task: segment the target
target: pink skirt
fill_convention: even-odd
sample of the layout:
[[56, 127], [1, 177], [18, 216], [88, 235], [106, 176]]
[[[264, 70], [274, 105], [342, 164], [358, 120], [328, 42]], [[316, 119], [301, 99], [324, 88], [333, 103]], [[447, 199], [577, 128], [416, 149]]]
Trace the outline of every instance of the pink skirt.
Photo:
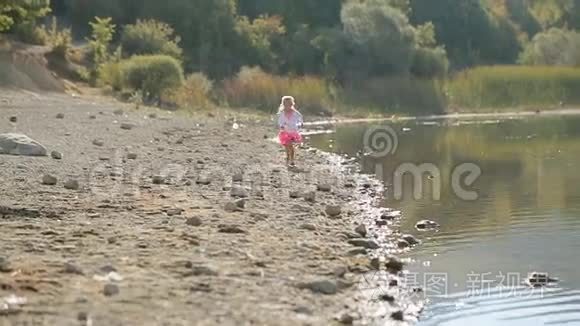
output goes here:
[[291, 145], [289, 144], [301, 143], [302, 141], [302, 137], [299, 132], [295, 131], [280, 131], [278, 136], [279, 140], [280, 143], [284, 146]]

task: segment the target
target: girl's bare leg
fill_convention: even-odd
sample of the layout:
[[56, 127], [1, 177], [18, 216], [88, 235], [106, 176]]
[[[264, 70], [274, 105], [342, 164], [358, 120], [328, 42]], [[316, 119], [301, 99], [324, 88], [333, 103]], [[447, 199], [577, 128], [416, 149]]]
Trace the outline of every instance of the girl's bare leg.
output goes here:
[[289, 164], [290, 163], [291, 155], [291, 145], [287, 145], [285, 146], [286, 154], [286, 164]]
[[290, 164], [294, 164], [295, 160], [295, 148], [294, 144], [291, 144], [290, 147]]

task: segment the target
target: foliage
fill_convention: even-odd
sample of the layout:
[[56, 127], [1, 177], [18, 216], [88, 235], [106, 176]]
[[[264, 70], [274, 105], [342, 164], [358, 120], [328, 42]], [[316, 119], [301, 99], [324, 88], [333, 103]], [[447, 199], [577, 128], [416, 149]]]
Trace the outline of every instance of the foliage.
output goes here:
[[493, 16], [480, 0], [440, 0], [436, 1], [428, 0], [411, 0], [411, 21], [417, 25], [433, 22], [438, 42], [445, 47], [450, 60], [454, 68], [461, 68], [478, 64], [499, 63], [514, 63], [520, 50], [520, 44], [518, 43], [517, 30], [510, 25], [505, 18]]
[[248, 56], [247, 63], [252, 64], [261, 64], [272, 69], [275, 65], [276, 58], [271, 48], [272, 46], [271, 42], [274, 37], [284, 34], [285, 30], [280, 17], [276, 16], [271, 17], [267, 16], [261, 16], [251, 21], [246, 17], [239, 17], [234, 28], [248, 48], [244, 52]]
[[15, 26], [22, 24], [30, 24], [35, 22], [38, 18], [43, 17], [50, 12], [49, 4], [49, 0], [2, 0], [0, 3], [0, 32], [8, 31]]
[[306, 113], [315, 114], [329, 112], [330, 97], [325, 82], [318, 78], [309, 76], [292, 78], [273, 75], [264, 72], [258, 68], [253, 68], [243, 67], [236, 77], [226, 80], [223, 85], [223, 96], [229, 106], [238, 107], [252, 107], [263, 111], [272, 113], [276, 111], [279, 105], [280, 98], [285, 95], [292, 94], [297, 98], [297, 105], [300, 110]]
[[166, 91], [180, 87], [183, 82], [183, 71], [179, 61], [172, 57], [163, 55], [151, 55], [147, 56], [135, 56], [129, 59], [111, 65], [109, 69], [118, 70], [119, 74], [114, 73], [110, 83], [116, 88], [143, 92], [145, 100], [158, 100]]
[[165, 23], [154, 20], [138, 20], [135, 24], [125, 25], [121, 38], [121, 45], [126, 55], [148, 55], [159, 54], [168, 55], [181, 60], [183, 51], [179, 46], [180, 38], [174, 36], [174, 31], [172, 27]]
[[92, 56], [93, 61], [96, 67], [98, 67], [109, 60], [109, 47], [114, 35], [116, 26], [112, 23], [112, 19], [110, 17], [106, 18], [95, 17], [95, 22], [88, 22], [92, 30], [91, 38], [89, 40], [89, 45], [91, 50]]
[[463, 108], [491, 108], [539, 106], [580, 105], [580, 69], [567, 67], [543, 67], [497, 66], [495, 67], [480, 67], [465, 71], [457, 75], [448, 85], [449, 99], [452, 106]]
[[195, 73], [190, 75], [189, 75], [181, 86], [173, 90], [169, 90], [164, 99], [167, 102], [174, 103], [180, 108], [192, 110], [200, 110], [212, 108], [215, 106], [210, 98], [214, 83], [201, 73]]
[[72, 44], [72, 32], [70, 28], [64, 29], [60, 29], [57, 21], [56, 17], [52, 17], [52, 21], [50, 26], [45, 26], [39, 29], [39, 37], [43, 40], [44, 44], [49, 45], [52, 49], [52, 53], [63, 59], [66, 58]]
[[526, 47], [520, 57], [520, 63], [530, 65], [553, 65], [576, 66], [580, 66], [580, 33], [556, 28], [552, 28], [547, 31], [536, 35], [530, 43]]

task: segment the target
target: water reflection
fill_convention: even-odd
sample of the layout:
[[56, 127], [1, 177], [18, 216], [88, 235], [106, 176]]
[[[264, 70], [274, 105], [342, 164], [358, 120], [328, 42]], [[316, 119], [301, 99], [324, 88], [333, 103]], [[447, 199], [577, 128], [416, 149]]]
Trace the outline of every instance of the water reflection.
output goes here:
[[[403, 210], [404, 216], [400, 223], [401, 232], [413, 234], [424, 243], [407, 254], [414, 261], [410, 266], [411, 276], [425, 288], [428, 276], [434, 274], [446, 275], [444, 295], [427, 295], [431, 303], [423, 321], [425, 325], [464, 325], [468, 323], [486, 325], [547, 325], [566, 322], [580, 324], [579, 294], [571, 289], [580, 289], [580, 272], [576, 263], [580, 246], [580, 134], [580, 119], [571, 117], [558, 118], [535, 118], [523, 120], [510, 120], [411, 122], [389, 125], [397, 131], [398, 147], [395, 153], [382, 157], [364, 156], [364, 133], [372, 125], [350, 125], [337, 128], [336, 133], [312, 137], [312, 144], [320, 148], [359, 157], [362, 171], [382, 176], [386, 186], [385, 206]], [[518, 275], [522, 282], [531, 271], [546, 272], [561, 279], [558, 289], [534, 300], [515, 296], [506, 299], [491, 295], [477, 299], [468, 296], [475, 276], [486, 277], [488, 282], [479, 284], [495, 291], [506, 286], [498, 279], [503, 275]], [[481, 174], [473, 184], [464, 188], [477, 193], [477, 200], [463, 200], [452, 185], [453, 171], [463, 163], [475, 163], [481, 170]], [[427, 163], [436, 167], [441, 179], [427, 173], [421, 178], [414, 179], [407, 173], [400, 188], [402, 197], [397, 196], [396, 170], [404, 163], [421, 164]], [[441, 226], [440, 232], [419, 232], [414, 229], [415, 222], [427, 218], [437, 221]], [[418, 181], [423, 190], [419, 199], [413, 197]], [[535, 319], [524, 317], [534, 315]]]

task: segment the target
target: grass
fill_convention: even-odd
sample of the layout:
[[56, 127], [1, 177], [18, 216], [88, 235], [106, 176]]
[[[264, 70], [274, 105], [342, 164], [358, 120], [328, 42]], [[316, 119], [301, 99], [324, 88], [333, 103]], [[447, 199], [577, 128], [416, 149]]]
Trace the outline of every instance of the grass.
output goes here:
[[465, 71], [460, 73], [447, 83], [447, 94], [451, 109], [462, 111], [472, 110], [507, 109], [517, 110], [539, 107], [543, 108], [580, 105], [580, 68], [566, 67], [541, 67], [519, 66], [493, 66], [491, 67], [480, 67]]

